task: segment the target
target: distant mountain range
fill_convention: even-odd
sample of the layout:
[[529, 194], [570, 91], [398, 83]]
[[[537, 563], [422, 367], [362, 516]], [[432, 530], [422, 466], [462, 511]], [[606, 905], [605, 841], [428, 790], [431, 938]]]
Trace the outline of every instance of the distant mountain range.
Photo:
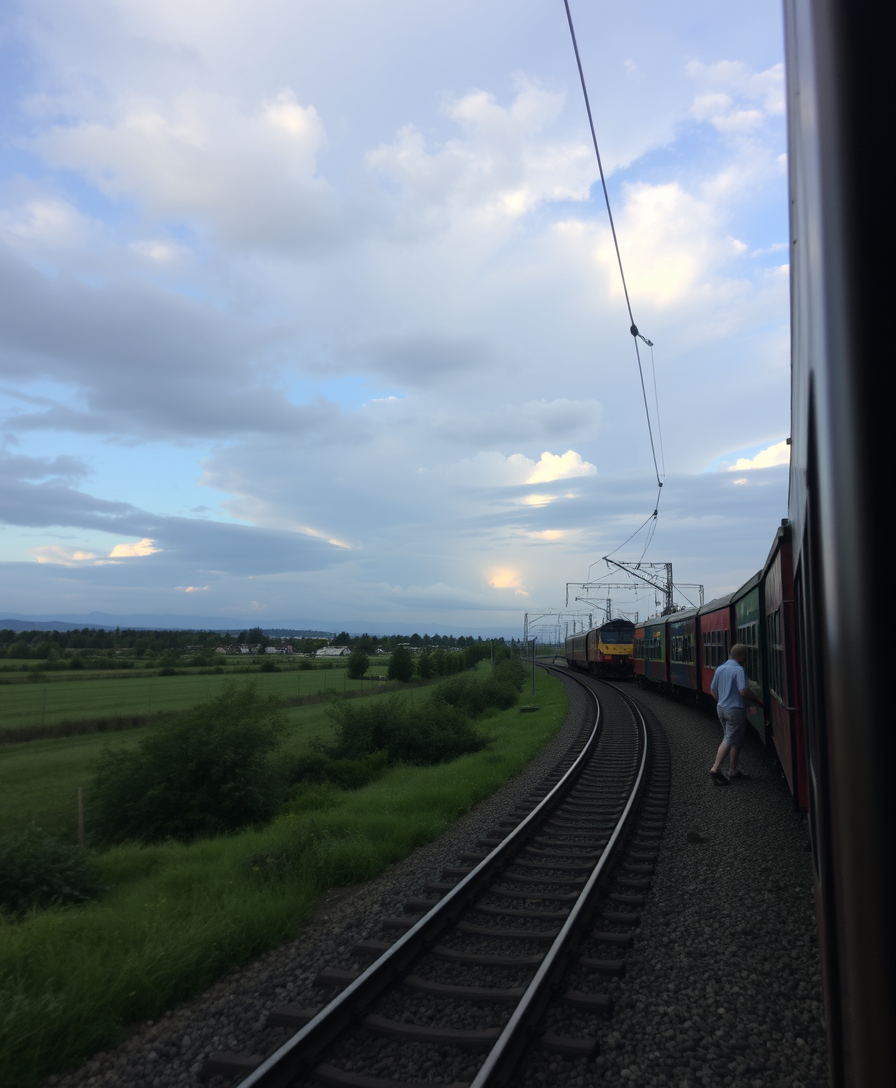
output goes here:
[[[190, 616], [174, 614], [138, 614], [118, 615], [94, 611], [86, 614], [58, 614], [54, 616], [25, 615], [16, 613], [0, 614], [0, 627], [16, 631], [39, 630], [69, 631], [86, 627], [105, 630], [125, 629], [140, 630], [205, 630], [235, 635], [254, 626], [261, 626], [256, 616], [254, 623], [246, 619], [234, 620], [218, 617]], [[355, 621], [328, 625], [313, 624], [300, 628], [281, 626], [261, 627], [268, 637], [331, 637], [344, 630], [355, 636], [365, 633], [373, 635], [411, 634], [472, 635], [487, 638], [521, 638], [522, 624], [517, 628], [490, 627], [474, 628], [439, 623], [417, 624], [364, 621]]]

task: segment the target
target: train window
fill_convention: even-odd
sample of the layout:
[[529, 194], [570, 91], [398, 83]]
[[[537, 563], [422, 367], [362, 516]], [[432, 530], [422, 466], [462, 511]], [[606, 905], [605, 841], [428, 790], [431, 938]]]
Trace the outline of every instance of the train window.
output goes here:
[[747, 646], [747, 656], [745, 664], [745, 669], [748, 680], [756, 682], [760, 680], [758, 636], [758, 625], [756, 621], [737, 627], [737, 641]]
[[775, 612], [766, 617], [767, 637], [767, 643], [769, 650], [769, 684], [771, 690], [782, 704], [787, 705], [785, 657], [784, 653], [781, 610], [780, 606]]
[[695, 664], [694, 649], [694, 641], [693, 634], [678, 634], [671, 637], [671, 660], [676, 663], [691, 664]]
[[703, 666], [714, 670], [728, 658], [728, 630], [712, 630], [704, 633], [703, 642]]

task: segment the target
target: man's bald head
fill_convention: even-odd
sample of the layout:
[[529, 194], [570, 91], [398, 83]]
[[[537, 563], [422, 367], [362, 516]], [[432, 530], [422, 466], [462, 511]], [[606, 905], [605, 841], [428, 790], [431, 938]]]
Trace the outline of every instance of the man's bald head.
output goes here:
[[729, 657], [733, 659], [742, 665], [747, 660], [748, 648], [745, 644], [737, 643], [731, 647]]

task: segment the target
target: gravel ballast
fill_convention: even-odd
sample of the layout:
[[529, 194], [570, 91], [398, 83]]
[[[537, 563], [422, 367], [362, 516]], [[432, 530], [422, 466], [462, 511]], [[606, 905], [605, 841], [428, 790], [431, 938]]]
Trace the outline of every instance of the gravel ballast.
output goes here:
[[[749, 778], [726, 787], [714, 786], [707, 773], [719, 738], [718, 726], [709, 715], [627, 686], [664, 724], [672, 752], [672, 793], [666, 832], [634, 949], [627, 953], [627, 975], [617, 990], [615, 1017], [593, 1026], [602, 1050], [595, 1062], [538, 1061], [520, 1072], [520, 1085], [712, 1085], [822, 1088], [827, 1078], [807, 831], [770, 759], [757, 743], [748, 745], [740, 763]], [[323, 897], [313, 919], [300, 936], [223, 979], [204, 994], [153, 1022], [138, 1026], [126, 1042], [48, 1083], [65, 1088], [87, 1085], [192, 1085], [206, 1055], [222, 1051], [265, 1056], [281, 1044], [290, 1032], [263, 1029], [267, 1011], [281, 1005], [318, 1006], [326, 995], [311, 984], [321, 967], [353, 967], [352, 944], [380, 932], [383, 916], [404, 914], [403, 904], [477, 843], [558, 762], [580, 730], [587, 708], [586, 696], [571, 687], [567, 720], [556, 736], [527, 768], [433, 843], [418, 849], [372, 882]]]

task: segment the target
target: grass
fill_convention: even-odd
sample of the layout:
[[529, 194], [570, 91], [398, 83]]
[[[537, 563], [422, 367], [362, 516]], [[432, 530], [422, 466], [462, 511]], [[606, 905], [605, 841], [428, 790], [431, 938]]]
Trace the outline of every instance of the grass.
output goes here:
[[[131, 748], [154, 728], [149, 726], [142, 730], [35, 741], [3, 747], [0, 754], [0, 830], [18, 828], [36, 822], [46, 830], [71, 842], [77, 842], [77, 789], [83, 788], [89, 821], [90, 796], [89, 787], [96, 759], [104, 747]], [[304, 751], [314, 737], [330, 738], [333, 726], [326, 714], [326, 703], [286, 711], [288, 727], [282, 750], [286, 753]]]
[[[485, 750], [437, 767], [397, 768], [364, 789], [329, 797], [328, 807], [279, 818], [267, 828], [189, 845], [123, 846], [97, 856], [96, 861], [110, 891], [90, 905], [36, 914], [21, 924], [0, 921], [0, 1082], [7, 1088], [29, 1088], [42, 1078], [122, 1039], [130, 1022], [156, 1017], [167, 1007], [204, 989], [216, 978], [299, 931], [316, 897], [328, 888], [367, 880], [420, 844], [430, 841], [524, 766], [556, 731], [565, 716], [566, 700], [560, 681], [538, 674], [538, 713], [520, 715], [516, 708], [484, 718], [478, 725], [492, 742]], [[294, 710], [287, 747], [300, 748], [330, 725], [321, 706]]]
[[[99, 719], [120, 716], [149, 715], [163, 711], [183, 710], [220, 693], [225, 682], [235, 677], [233, 671], [216, 674], [206, 671], [163, 677], [147, 671], [129, 671], [113, 678], [103, 674], [83, 679], [78, 673], [63, 673], [51, 680], [0, 685], [0, 731], [29, 726], [40, 726], [82, 719]], [[317, 694], [331, 689], [339, 693], [370, 690], [374, 680], [348, 680], [346, 668], [302, 670], [294, 668], [287, 671], [270, 673], [250, 671], [261, 692], [285, 697]], [[385, 674], [385, 668], [378, 662], [368, 671], [371, 677]]]

